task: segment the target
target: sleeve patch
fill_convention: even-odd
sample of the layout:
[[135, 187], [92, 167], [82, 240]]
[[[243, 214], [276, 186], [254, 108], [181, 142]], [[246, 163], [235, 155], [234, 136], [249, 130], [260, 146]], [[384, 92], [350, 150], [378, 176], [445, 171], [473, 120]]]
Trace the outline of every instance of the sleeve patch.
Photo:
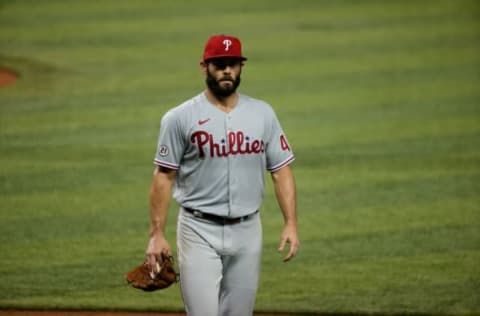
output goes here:
[[168, 155], [169, 151], [169, 150], [168, 146], [164, 145], [161, 145], [158, 152], [161, 157], [166, 157]]

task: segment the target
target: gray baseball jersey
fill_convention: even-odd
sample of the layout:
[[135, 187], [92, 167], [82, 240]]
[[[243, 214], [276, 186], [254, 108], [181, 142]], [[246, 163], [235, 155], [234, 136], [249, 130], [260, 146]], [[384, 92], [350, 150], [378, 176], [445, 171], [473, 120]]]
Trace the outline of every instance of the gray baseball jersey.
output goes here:
[[222, 111], [210, 103], [204, 93], [202, 93], [167, 112], [162, 118], [157, 151], [154, 163], [159, 166], [177, 170], [177, 176], [174, 189], [174, 197], [180, 205], [208, 213], [230, 217], [240, 217], [258, 210], [263, 199], [265, 170], [273, 172], [289, 164], [294, 160], [294, 156], [275, 114], [271, 106], [262, 101], [240, 94], [237, 104], [230, 114]]

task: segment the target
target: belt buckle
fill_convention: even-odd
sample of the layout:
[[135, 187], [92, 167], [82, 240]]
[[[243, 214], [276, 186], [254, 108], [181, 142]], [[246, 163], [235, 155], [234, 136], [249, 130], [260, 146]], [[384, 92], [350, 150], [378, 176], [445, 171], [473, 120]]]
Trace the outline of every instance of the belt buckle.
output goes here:
[[193, 213], [194, 217], [201, 218], [203, 218], [203, 214], [199, 211], [197, 210], [193, 210]]

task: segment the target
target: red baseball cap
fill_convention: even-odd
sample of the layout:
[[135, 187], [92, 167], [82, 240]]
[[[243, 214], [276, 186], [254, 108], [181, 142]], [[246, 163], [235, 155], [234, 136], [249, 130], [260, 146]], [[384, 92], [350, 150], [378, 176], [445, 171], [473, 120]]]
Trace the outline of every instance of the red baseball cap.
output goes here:
[[239, 39], [233, 36], [221, 35], [215, 35], [210, 37], [205, 46], [203, 57], [204, 61], [215, 58], [228, 57], [238, 58], [244, 60], [248, 59], [242, 56], [241, 47], [241, 43]]

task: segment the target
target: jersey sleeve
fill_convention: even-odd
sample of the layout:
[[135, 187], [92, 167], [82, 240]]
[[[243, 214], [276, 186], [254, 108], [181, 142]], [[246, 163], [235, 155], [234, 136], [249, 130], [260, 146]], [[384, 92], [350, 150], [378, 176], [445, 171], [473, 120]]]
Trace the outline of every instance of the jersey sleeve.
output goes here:
[[174, 112], [170, 111], [165, 114], [162, 118], [161, 123], [157, 149], [154, 161], [154, 165], [165, 167], [170, 169], [179, 170], [180, 162], [183, 156], [185, 143], [179, 118]]
[[287, 139], [275, 114], [271, 109], [269, 134], [266, 146], [266, 166], [268, 171], [274, 172], [291, 163], [295, 158], [292, 151]]

